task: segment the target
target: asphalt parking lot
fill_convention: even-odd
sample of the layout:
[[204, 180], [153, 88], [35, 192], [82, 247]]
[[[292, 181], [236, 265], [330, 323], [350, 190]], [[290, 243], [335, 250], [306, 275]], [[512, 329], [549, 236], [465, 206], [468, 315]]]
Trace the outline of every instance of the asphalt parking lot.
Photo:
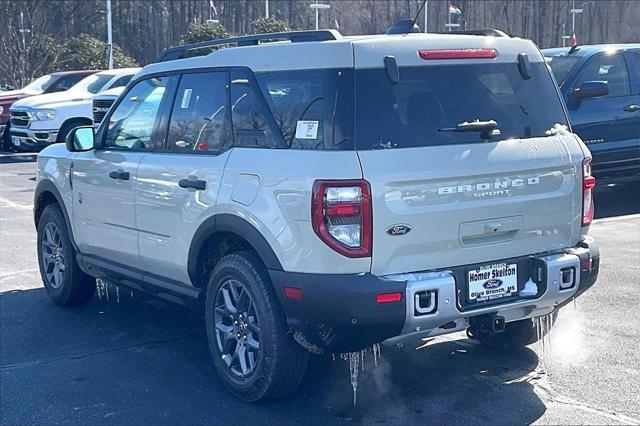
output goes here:
[[365, 370], [360, 375], [357, 406], [353, 405], [348, 362], [330, 357], [314, 359], [300, 390], [286, 399], [271, 403], [245, 404], [230, 396], [216, 376], [208, 352], [203, 322], [197, 315], [175, 306], [120, 288], [79, 308], [65, 309], [50, 303], [40, 281], [35, 253], [35, 234], [31, 211], [35, 174], [34, 156], [0, 156], [0, 424], [277, 424], [299, 422], [309, 424], [531, 424], [640, 424], [640, 324], [637, 319], [640, 296], [640, 184], [628, 184], [598, 188], [595, 196], [597, 221], [591, 231], [600, 241], [602, 256], [600, 278], [592, 290], [562, 310], [547, 342], [509, 353], [490, 351], [459, 334], [406, 346], [404, 351], [383, 347], [381, 360], [376, 367], [370, 352], [365, 357]]

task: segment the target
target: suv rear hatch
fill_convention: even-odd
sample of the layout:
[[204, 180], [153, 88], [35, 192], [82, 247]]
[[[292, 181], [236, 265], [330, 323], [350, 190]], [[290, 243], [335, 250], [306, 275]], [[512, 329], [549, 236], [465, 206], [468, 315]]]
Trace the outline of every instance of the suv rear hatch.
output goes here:
[[[541, 55], [532, 43], [522, 40], [467, 36], [415, 36], [381, 48], [372, 43], [356, 43], [355, 104], [355, 137], [364, 177], [371, 185], [373, 220], [372, 274], [379, 275], [419, 271], [493, 262], [575, 245], [581, 232], [583, 150], [573, 135], [557, 128], [568, 122], [559, 96]], [[393, 82], [394, 70], [383, 67], [383, 57], [392, 55], [399, 69], [399, 81]], [[433, 44], [446, 45], [446, 49], [432, 49]]]

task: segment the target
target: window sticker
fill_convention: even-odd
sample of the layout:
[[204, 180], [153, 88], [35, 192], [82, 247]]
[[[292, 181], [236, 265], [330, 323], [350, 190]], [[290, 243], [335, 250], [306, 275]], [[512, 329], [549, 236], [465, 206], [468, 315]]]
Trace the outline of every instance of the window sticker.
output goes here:
[[319, 121], [297, 121], [296, 133], [295, 137], [298, 139], [317, 139], [318, 128], [319, 126]]
[[181, 109], [186, 109], [189, 107], [192, 91], [192, 89], [185, 89], [185, 91], [184, 91], [181, 103]]

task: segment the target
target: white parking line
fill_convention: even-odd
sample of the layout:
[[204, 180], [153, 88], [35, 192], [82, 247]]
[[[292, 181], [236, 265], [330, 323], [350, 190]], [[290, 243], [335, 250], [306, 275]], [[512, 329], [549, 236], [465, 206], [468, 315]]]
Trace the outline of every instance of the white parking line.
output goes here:
[[32, 210], [32, 205], [17, 203], [8, 199], [4, 197], [0, 196], [0, 203], [3, 207], [7, 207], [12, 208], [24, 210]]

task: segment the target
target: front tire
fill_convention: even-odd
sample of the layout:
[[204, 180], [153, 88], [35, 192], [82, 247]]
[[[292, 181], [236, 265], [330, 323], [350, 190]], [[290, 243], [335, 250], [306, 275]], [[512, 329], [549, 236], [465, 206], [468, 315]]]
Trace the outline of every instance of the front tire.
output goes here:
[[205, 319], [209, 346], [217, 372], [229, 390], [242, 400], [257, 401], [277, 398], [290, 393], [300, 384], [306, 371], [308, 360], [308, 352], [298, 345], [288, 333], [286, 321], [264, 266], [254, 254], [249, 252], [239, 252], [225, 256], [220, 260], [211, 274], [207, 289]]
[[63, 215], [60, 209], [57, 205], [52, 204], [45, 207], [38, 223], [37, 232], [37, 248], [40, 274], [45, 288], [50, 298], [60, 305], [72, 305], [83, 304], [92, 298], [96, 288], [95, 279], [81, 271], [76, 262], [75, 251], [71, 242]]

